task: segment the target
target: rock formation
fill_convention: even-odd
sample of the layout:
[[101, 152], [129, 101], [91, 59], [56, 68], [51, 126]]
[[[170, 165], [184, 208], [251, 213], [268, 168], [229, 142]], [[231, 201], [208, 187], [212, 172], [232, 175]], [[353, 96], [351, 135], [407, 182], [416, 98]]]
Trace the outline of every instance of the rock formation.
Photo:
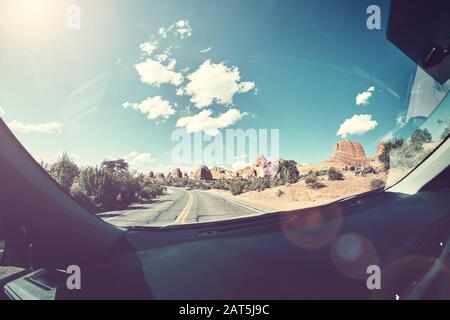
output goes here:
[[179, 168], [176, 168], [172, 170], [169, 174], [172, 179], [179, 179], [183, 178], [183, 174]]
[[214, 167], [210, 169], [212, 176], [213, 179], [229, 179], [233, 178], [233, 172], [224, 168], [220, 167]]
[[206, 180], [208, 181], [213, 179], [211, 172], [207, 166], [203, 165], [202, 165], [195, 171], [191, 173], [190, 178], [196, 180]]
[[279, 158], [277, 158], [272, 161], [268, 161], [265, 157], [261, 155], [254, 162], [252, 168], [256, 171], [257, 175], [257, 177], [260, 177], [265, 178], [263, 177], [275, 178], [279, 175], [280, 165], [282, 163], [283, 159]]
[[332, 156], [327, 161], [350, 165], [355, 164], [364, 164], [370, 160], [366, 156], [363, 148], [360, 143], [352, 141], [346, 139], [336, 143], [334, 147]]
[[240, 177], [244, 179], [255, 179], [257, 176], [258, 178], [257, 171], [252, 167], [248, 166], [243, 169], [240, 170], [236, 173], [238, 173], [238, 177]]
[[155, 178], [160, 181], [166, 180], [165, 179], [165, 175], [163, 173], [159, 172], [158, 171], [155, 175]]

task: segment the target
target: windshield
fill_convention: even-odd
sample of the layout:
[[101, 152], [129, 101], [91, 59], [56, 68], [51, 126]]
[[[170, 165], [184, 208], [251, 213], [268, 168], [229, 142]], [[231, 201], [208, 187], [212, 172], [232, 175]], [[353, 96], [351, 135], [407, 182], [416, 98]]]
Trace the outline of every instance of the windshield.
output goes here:
[[390, 2], [386, 1], [370, 10], [366, 1], [273, 1], [74, 1], [0, 1], [0, 116], [24, 146], [61, 186], [89, 211], [110, 223], [121, 226], [157, 226], [214, 221], [315, 206], [372, 190], [381, 190], [404, 177], [445, 139], [450, 129], [449, 83], [439, 84], [386, 39]]

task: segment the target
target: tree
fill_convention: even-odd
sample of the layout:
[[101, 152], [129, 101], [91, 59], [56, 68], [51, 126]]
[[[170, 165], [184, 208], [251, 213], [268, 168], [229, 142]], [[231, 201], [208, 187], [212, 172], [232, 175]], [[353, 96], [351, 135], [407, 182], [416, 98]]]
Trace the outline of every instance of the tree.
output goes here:
[[297, 168], [297, 164], [295, 161], [291, 160], [285, 160], [280, 163], [280, 176], [284, 183], [294, 183], [298, 182], [300, 178], [300, 174]]
[[411, 143], [416, 146], [420, 146], [420, 149], [424, 143], [428, 143], [432, 141], [432, 137], [429, 131], [425, 128], [426, 129], [418, 129], [414, 131], [411, 137]]
[[109, 170], [120, 171], [124, 171], [128, 170], [129, 166], [127, 162], [126, 163], [124, 159], [119, 159], [115, 160], [105, 160], [101, 163], [101, 167]]
[[437, 122], [440, 126], [445, 125], [444, 129], [440, 136], [441, 141], [442, 140], [446, 139], [446, 138], [450, 133], [450, 119], [446, 119], [446, 120], [439, 119]]
[[111, 161], [104, 161], [100, 167], [93, 167], [89, 166], [81, 170], [78, 182], [80, 188], [85, 194], [91, 198], [96, 205], [103, 210], [108, 210], [121, 209], [138, 200], [138, 196], [141, 190], [138, 178], [135, 178], [127, 171], [128, 165], [124, 160], [115, 160]]
[[68, 155], [65, 151], [57, 160], [55, 163], [49, 166], [49, 173], [66, 191], [70, 191], [70, 190], [75, 179], [79, 175], [80, 171], [79, 167], [75, 163]]
[[404, 140], [400, 138], [396, 138], [392, 140], [384, 143], [384, 148], [378, 159], [382, 163], [384, 170], [389, 170], [390, 166], [390, 155], [392, 151], [399, 148], [403, 146], [404, 142]]
[[446, 138], [450, 133], [450, 126], [449, 126], [445, 128], [440, 137], [442, 140], [446, 139]]

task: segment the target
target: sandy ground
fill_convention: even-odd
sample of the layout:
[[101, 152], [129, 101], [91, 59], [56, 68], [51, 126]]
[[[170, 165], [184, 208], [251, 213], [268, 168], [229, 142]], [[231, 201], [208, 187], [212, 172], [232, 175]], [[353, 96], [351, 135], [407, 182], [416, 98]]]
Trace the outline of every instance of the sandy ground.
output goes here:
[[[370, 182], [374, 179], [381, 179], [386, 181], [386, 175], [382, 173], [374, 174], [370, 174], [365, 177], [355, 176], [353, 172], [343, 172], [344, 176], [344, 180], [336, 181], [329, 181], [327, 176], [320, 176], [318, 180], [326, 186], [316, 190], [307, 187], [303, 180], [295, 184], [282, 186], [268, 189], [260, 192], [256, 191], [247, 192], [237, 196], [233, 196], [229, 191], [221, 190], [209, 190], [208, 192], [252, 207], [265, 212], [291, 210], [320, 205], [353, 195], [365, 192], [370, 190]], [[284, 193], [280, 196], [276, 195], [279, 188]]]

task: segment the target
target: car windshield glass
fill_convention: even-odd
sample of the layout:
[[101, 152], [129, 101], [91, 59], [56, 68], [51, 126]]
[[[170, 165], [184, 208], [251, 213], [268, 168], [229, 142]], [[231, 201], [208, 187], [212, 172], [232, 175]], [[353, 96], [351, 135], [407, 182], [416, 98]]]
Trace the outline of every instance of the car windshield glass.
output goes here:
[[450, 129], [449, 82], [439, 84], [387, 39], [390, 0], [369, 8], [365, 1], [271, 1], [251, 0], [171, 1], [55, 1], [21, 0], [0, 2], [0, 117], [30, 153], [67, 192], [90, 212], [110, 223], [121, 226], [157, 226], [214, 221], [315, 206], [373, 190], [382, 190], [403, 178], [447, 137]]

